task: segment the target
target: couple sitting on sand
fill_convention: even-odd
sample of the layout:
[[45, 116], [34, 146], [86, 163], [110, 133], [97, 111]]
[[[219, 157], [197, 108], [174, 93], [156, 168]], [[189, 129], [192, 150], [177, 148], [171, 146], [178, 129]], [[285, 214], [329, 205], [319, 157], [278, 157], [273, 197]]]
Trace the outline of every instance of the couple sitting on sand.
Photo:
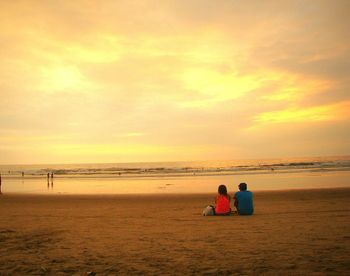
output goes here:
[[239, 191], [235, 193], [233, 198], [234, 200], [234, 205], [238, 211], [232, 211], [230, 206], [231, 198], [227, 193], [227, 189], [225, 185], [220, 185], [218, 188], [218, 194], [215, 200], [216, 207], [210, 205], [203, 211], [203, 215], [208, 216], [216, 215], [218, 216], [222, 216], [235, 214], [242, 215], [252, 215], [254, 211], [253, 202], [253, 197], [252, 192], [248, 191], [246, 183], [240, 183], [238, 187]]

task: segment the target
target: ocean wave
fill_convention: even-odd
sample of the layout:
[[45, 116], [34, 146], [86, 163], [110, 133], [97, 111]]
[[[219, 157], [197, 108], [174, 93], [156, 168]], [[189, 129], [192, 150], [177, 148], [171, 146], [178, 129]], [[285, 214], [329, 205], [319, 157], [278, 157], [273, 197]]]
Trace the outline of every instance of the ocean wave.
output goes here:
[[313, 171], [325, 171], [350, 170], [350, 158], [348, 158], [336, 159], [312, 160], [310, 157], [309, 160], [280, 160], [280, 162], [275, 162], [275, 160], [246, 160], [236, 161], [184, 162], [154, 163], [100, 164], [81, 164], [59, 165], [32, 165], [22, 166], [4, 165], [0, 166], [1, 175], [14, 177], [22, 175], [22, 171], [27, 176], [45, 176], [49, 173], [53, 173], [57, 177], [144, 177], [177, 176], [200, 175], [242, 174], [298, 172]]

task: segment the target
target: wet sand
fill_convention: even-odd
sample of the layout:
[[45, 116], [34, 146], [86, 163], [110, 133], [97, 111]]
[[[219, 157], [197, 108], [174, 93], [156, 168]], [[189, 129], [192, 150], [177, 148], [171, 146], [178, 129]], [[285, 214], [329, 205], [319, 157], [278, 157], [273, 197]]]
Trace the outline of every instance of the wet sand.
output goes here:
[[213, 203], [214, 194], [188, 195], [27, 195], [1, 195], [0, 203], [0, 275], [41, 275], [85, 275], [89, 272], [94, 272], [98, 275], [113, 274], [131, 274], [168, 275], [199, 274], [227, 275], [236, 274], [309, 274], [348, 275], [350, 271], [350, 189], [317, 189], [319, 190], [263, 191], [255, 193], [255, 215], [248, 217], [202, 217], [201, 212], [206, 205]]
[[254, 191], [273, 190], [308, 189], [337, 188], [350, 188], [350, 171], [336, 172], [313, 172], [285, 173], [253, 174], [229, 175], [199, 176], [173, 177], [158, 177], [154, 178], [150, 177], [124, 177], [78, 177], [56, 176], [53, 182], [50, 179], [49, 184], [45, 178], [32, 177], [18, 178], [4, 178], [2, 190], [5, 194], [13, 193], [30, 194], [82, 194], [86, 195], [117, 194], [135, 194], [136, 191], [141, 194], [174, 194], [176, 193], [187, 194], [210, 193], [217, 190], [218, 184], [225, 184], [229, 191], [235, 191], [240, 182], [244, 182], [248, 183], [250, 189]]

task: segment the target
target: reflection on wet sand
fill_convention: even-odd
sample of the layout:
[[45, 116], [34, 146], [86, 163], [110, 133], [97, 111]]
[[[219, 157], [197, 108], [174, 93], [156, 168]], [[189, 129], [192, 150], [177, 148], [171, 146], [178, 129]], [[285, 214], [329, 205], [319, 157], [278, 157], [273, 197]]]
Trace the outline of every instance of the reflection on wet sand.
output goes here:
[[[50, 188], [51, 187], [51, 189], [53, 189], [53, 184], [55, 184], [53, 183], [53, 180], [51, 180], [51, 182], [49, 180], [47, 180], [47, 190], [49, 190]], [[51, 185], [51, 186], [50, 186]]]

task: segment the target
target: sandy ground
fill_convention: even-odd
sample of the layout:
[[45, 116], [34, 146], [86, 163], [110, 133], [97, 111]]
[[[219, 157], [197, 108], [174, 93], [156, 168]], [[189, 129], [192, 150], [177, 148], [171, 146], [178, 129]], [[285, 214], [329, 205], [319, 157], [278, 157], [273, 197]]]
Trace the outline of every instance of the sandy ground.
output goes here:
[[0, 275], [7, 275], [61, 275], [85, 275], [94, 271], [97, 275], [116, 274], [182, 275], [187, 274], [229, 275], [234, 274], [303, 274], [350, 275], [350, 189], [328, 189], [326, 190], [309, 190], [262, 192], [255, 193], [255, 202], [256, 214], [250, 217], [201, 217], [202, 208], [213, 202], [214, 195], [190, 195], [78, 196], [58, 195], [54, 196], [34, 195], [1, 195], [0, 200]]

